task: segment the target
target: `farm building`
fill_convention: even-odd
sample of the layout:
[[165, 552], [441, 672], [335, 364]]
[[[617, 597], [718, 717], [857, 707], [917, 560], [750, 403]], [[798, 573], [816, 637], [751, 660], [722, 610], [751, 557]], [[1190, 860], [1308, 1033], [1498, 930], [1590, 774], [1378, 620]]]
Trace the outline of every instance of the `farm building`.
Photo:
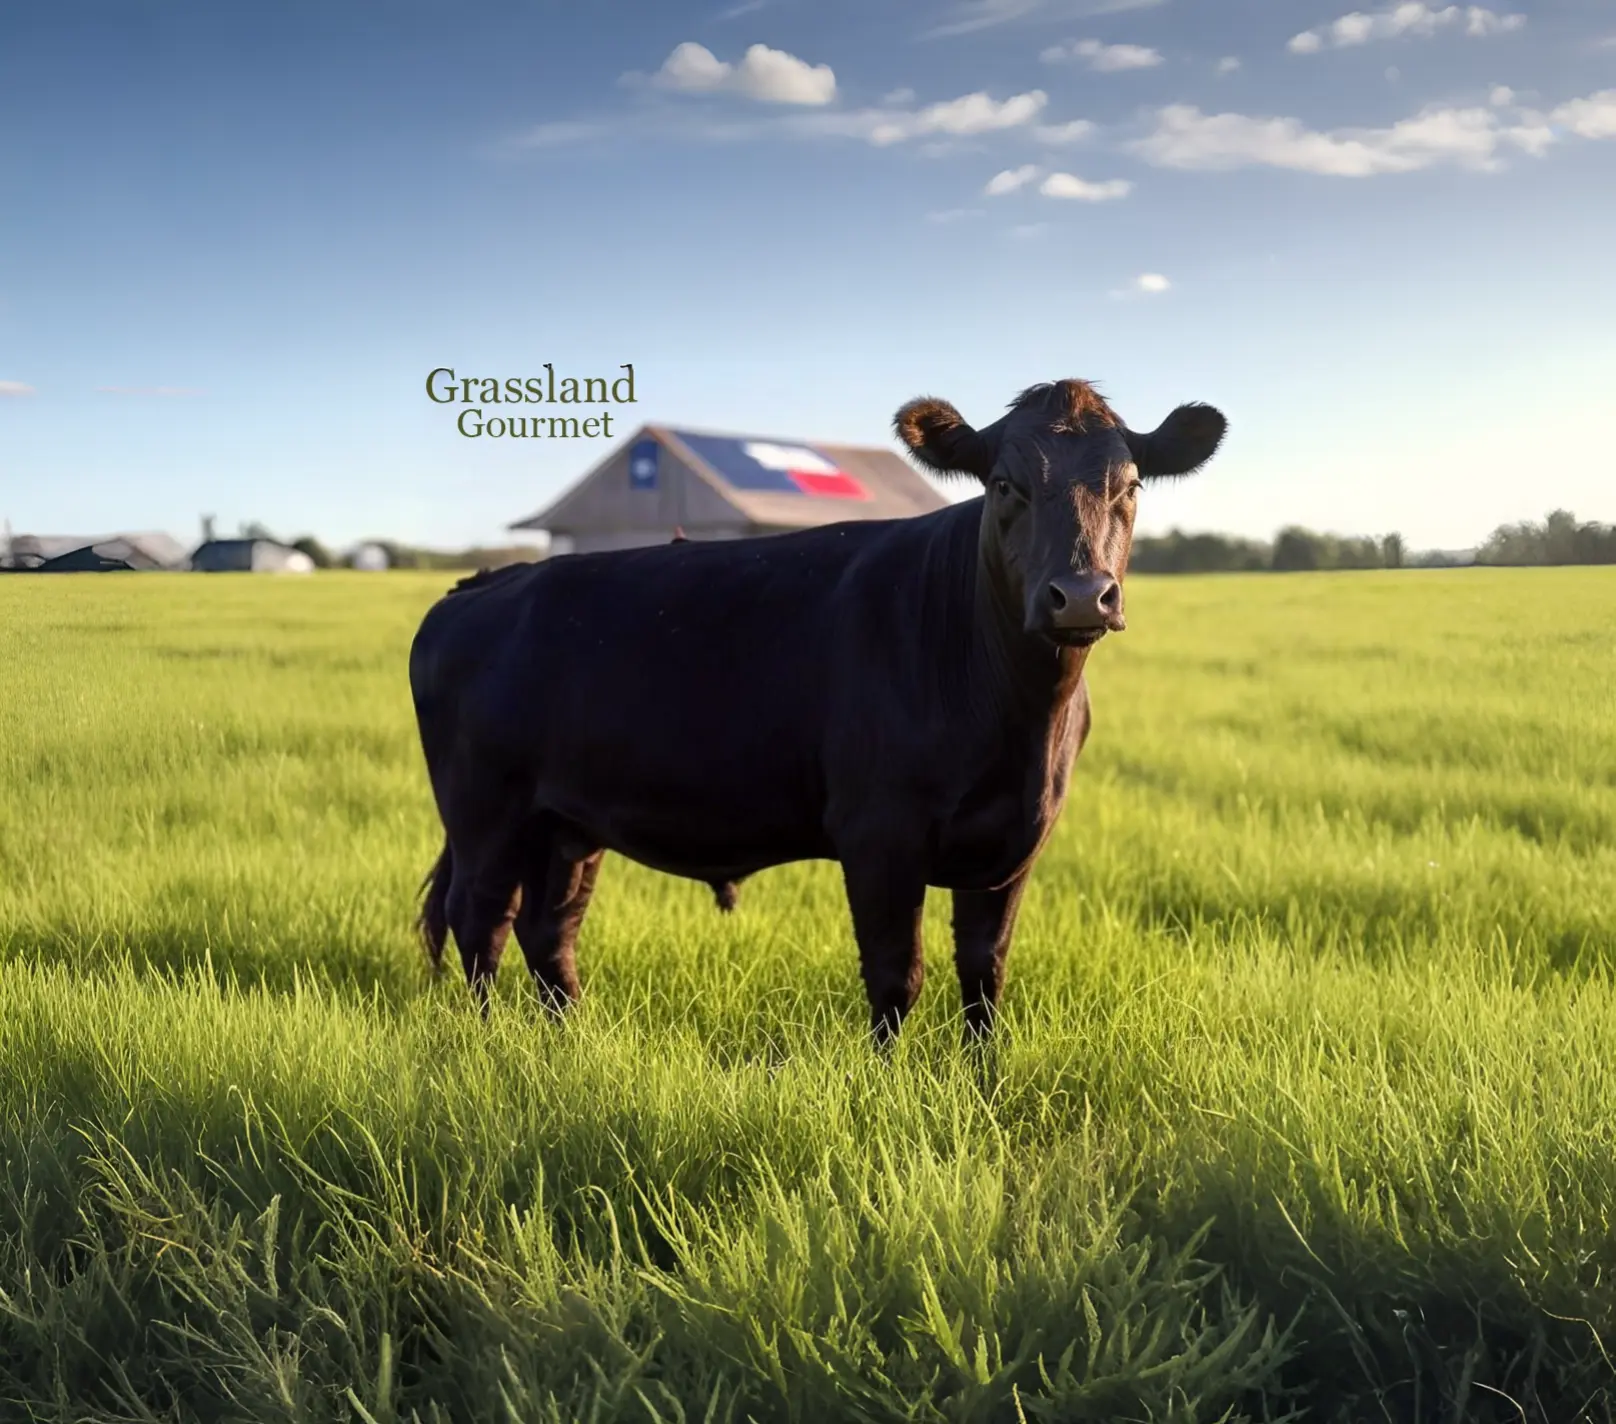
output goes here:
[[176, 570], [187, 568], [186, 548], [166, 532], [140, 532], [99, 536], [15, 535], [0, 544], [0, 569], [45, 571]]
[[314, 563], [307, 554], [269, 539], [255, 538], [211, 539], [198, 546], [191, 557], [191, 569], [203, 572], [244, 572], [305, 573], [314, 571]]
[[949, 501], [895, 452], [879, 448], [703, 432], [648, 424], [610, 454], [544, 510], [510, 526], [514, 530], [548, 531], [553, 553], [602, 551], [665, 543], [681, 528], [691, 539], [721, 539], [775, 533], [849, 520], [887, 519], [922, 514], [944, 507]]

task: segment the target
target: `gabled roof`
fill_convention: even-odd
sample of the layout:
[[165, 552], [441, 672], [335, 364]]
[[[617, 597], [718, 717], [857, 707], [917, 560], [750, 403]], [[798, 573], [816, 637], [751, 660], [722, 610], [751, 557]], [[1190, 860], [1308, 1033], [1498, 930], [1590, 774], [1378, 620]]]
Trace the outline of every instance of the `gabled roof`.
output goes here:
[[647, 424], [599, 462], [548, 507], [510, 528], [568, 530], [587, 486], [610, 471], [623, 470], [625, 449], [633, 460], [647, 442], [668, 453], [745, 522], [771, 528], [806, 527], [845, 520], [909, 517], [945, 507], [949, 501], [899, 455], [886, 449], [819, 441], [807, 442], [787, 437], [743, 435]]

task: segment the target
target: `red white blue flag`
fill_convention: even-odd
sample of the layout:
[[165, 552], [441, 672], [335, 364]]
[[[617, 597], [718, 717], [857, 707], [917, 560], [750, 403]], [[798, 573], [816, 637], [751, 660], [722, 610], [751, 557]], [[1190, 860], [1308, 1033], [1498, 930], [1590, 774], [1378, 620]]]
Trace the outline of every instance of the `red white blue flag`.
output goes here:
[[789, 493], [821, 498], [868, 500], [871, 496], [865, 487], [822, 452], [807, 446], [762, 439], [714, 436], [675, 432], [678, 438], [734, 489], [755, 492]]

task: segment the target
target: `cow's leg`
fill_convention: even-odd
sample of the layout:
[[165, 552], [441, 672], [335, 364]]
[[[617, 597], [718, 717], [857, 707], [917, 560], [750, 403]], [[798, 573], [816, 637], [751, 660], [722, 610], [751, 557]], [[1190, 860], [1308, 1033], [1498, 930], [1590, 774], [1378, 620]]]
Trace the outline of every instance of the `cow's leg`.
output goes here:
[[922, 916], [926, 886], [921, 869], [884, 854], [843, 859], [844, 877], [871, 1015], [872, 1033], [877, 1046], [886, 1046], [898, 1032], [905, 1016], [918, 999], [923, 981]]
[[984, 1037], [991, 1031], [1003, 985], [1005, 963], [1026, 878], [1024, 874], [1002, 888], [986, 891], [957, 890], [953, 894], [953, 925], [956, 969], [960, 980], [967, 1043]]
[[575, 962], [575, 945], [604, 853], [598, 851], [579, 860], [569, 860], [557, 851], [547, 836], [529, 852], [515, 929], [537, 990], [546, 1008], [558, 1014], [579, 997], [580, 989]]
[[513, 848], [506, 843], [484, 843], [481, 854], [469, 855], [455, 848], [453, 874], [446, 905], [448, 922], [454, 934], [468, 984], [486, 1017], [491, 988], [511, 927], [518, 890], [518, 868]]
[[456, 941], [467, 982], [486, 1016], [492, 984], [512, 925], [521, 872], [522, 831], [527, 817], [520, 809], [528, 799], [524, 787], [474, 762], [449, 765], [433, 782], [447, 837], [446, 858], [450, 876], [443, 906], [446, 922]]

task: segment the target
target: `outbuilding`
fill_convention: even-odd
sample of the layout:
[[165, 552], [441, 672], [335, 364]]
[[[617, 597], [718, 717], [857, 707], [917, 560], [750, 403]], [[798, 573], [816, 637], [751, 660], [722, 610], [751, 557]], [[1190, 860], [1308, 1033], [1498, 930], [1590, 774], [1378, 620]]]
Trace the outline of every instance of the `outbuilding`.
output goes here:
[[202, 572], [241, 572], [310, 573], [315, 567], [311, 558], [300, 550], [267, 539], [255, 538], [207, 540], [192, 553], [191, 569]]
[[949, 500], [896, 453], [882, 448], [700, 431], [648, 424], [600, 461], [548, 507], [510, 526], [511, 530], [548, 532], [553, 554], [630, 548], [668, 542], [679, 529], [690, 539], [724, 539], [776, 533], [849, 520], [880, 520], [918, 515], [945, 507]]
[[168, 534], [160, 532], [133, 532], [99, 536], [15, 535], [0, 543], [0, 568], [54, 572], [127, 570], [146, 571], [184, 570], [188, 563], [185, 547]]

